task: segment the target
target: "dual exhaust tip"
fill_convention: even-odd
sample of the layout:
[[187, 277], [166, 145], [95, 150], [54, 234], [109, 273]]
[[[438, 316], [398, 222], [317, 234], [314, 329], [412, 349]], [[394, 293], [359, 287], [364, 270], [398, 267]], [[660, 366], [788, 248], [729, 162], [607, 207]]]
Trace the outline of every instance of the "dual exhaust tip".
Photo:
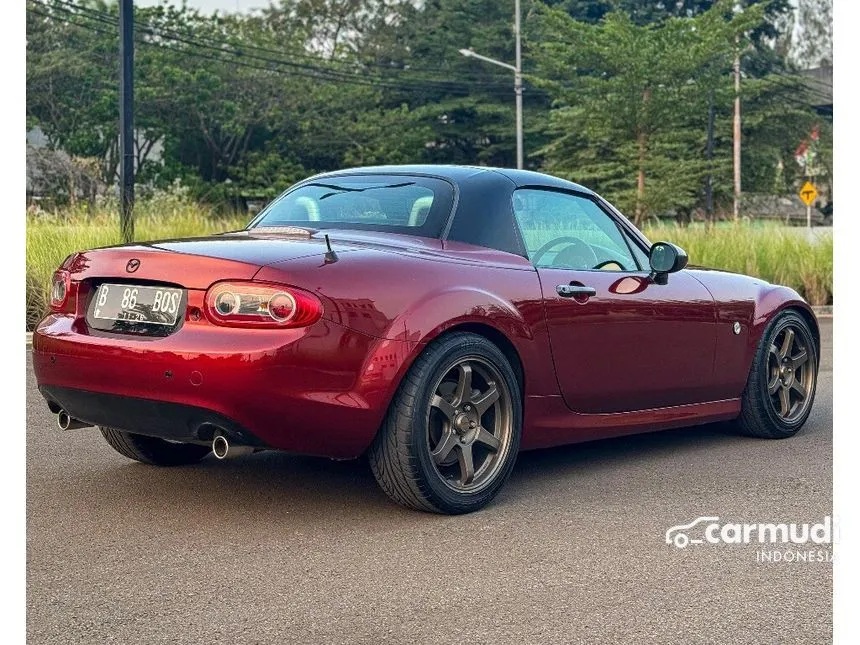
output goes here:
[[[219, 431], [213, 437], [211, 448], [215, 457], [220, 460], [252, 454], [256, 449], [252, 446], [231, 444], [226, 435]], [[92, 424], [78, 420], [70, 416], [66, 410], [62, 409], [57, 414], [57, 424], [60, 430], [70, 430], [91, 427]]]
[[215, 434], [212, 443], [212, 452], [216, 458], [220, 460], [252, 454], [256, 449], [252, 446], [231, 444], [224, 433], [219, 432]]
[[70, 430], [91, 427], [92, 424], [73, 418], [62, 408], [57, 414], [57, 425], [60, 430]]

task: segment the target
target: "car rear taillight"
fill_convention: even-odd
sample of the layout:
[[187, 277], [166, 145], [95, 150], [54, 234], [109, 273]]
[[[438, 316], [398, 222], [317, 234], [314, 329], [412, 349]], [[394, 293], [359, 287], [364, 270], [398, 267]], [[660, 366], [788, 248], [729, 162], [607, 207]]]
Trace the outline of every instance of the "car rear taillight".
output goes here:
[[323, 312], [322, 304], [316, 296], [304, 290], [268, 283], [232, 281], [216, 283], [208, 290], [205, 299], [206, 316], [214, 323], [220, 325], [241, 327], [290, 328], [308, 326], [319, 320]]
[[53, 312], [64, 313], [74, 312], [75, 306], [75, 300], [71, 292], [72, 288], [70, 273], [66, 270], [60, 269], [54, 272], [52, 279], [50, 307]]

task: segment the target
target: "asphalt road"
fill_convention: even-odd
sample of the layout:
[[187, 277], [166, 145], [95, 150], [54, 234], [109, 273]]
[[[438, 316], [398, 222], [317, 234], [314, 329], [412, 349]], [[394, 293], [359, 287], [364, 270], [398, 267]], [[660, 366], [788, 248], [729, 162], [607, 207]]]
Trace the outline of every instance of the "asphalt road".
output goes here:
[[27, 451], [28, 531], [27, 627], [29, 643], [287, 643], [422, 642], [747, 643], [823, 643], [831, 641], [832, 565], [823, 562], [759, 563], [754, 545], [692, 545], [682, 551], [663, 542], [666, 528], [713, 514], [725, 521], [819, 522], [832, 509], [832, 331], [824, 320], [825, 344], [817, 401], [808, 425], [790, 441], [744, 439], [714, 425], [522, 454], [512, 478], [492, 506], [471, 516], [445, 517], [406, 511], [387, 501], [363, 461], [343, 463], [265, 453], [221, 463], [209, 458], [196, 467], [159, 470], [135, 464], [114, 453], [93, 429], [60, 433], [36, 390], [29, 362]]

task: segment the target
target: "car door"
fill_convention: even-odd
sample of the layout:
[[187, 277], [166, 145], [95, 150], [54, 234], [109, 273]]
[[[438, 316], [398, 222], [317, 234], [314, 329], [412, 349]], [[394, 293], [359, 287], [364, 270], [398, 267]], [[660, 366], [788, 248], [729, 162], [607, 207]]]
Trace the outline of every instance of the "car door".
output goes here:
[[568, 408], [580, 413], [612, 413], [680, 405], [707, 401], [712, 382], [715, 353], [715, 303], [706, 288], [685, 270], [669, 275], [665, 285], [649, 281], [646, 254], [607, 211], [592, 196], [545, 189], [525, 188], [514, 191], [514, 211], [528, 254], [539, 275], [552, 354], [560, 389]]

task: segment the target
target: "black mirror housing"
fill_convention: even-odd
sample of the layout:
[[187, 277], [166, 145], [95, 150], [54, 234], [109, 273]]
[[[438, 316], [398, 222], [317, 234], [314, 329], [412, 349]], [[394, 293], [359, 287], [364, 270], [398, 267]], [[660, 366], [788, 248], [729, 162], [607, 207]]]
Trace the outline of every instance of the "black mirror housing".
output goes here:
[[688, 262], [688, 257], [685, 251], [678, 246], [667, 242], [658, 242], [652, 245], [649, 256], [651, 272], [650, 279], [657, 284], [665, 284], [668, 274], [679, 271], [686, 267]]

